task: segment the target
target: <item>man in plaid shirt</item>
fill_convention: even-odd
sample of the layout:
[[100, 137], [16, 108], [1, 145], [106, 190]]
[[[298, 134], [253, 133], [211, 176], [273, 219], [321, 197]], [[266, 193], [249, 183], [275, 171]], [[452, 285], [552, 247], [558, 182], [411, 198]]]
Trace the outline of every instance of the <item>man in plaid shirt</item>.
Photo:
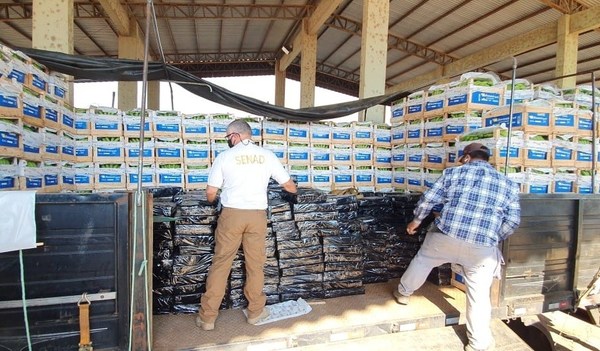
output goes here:
[[421, 248], [403, 275], [394, 296], [399, 304], [408, 305], [409, 297], [422, 285], [433, 268], [448, 262], [462, 266], [467, 291], [466, 322], [469, 343], [465, 346], [465, 350], [492, 350], [495, 344], [490, 330], [491, 311], [490, 290], [494, 276], [500, 278], [500, 271], [503, 260], [498, 244], [512, 234], [520, 222], [519, 186], [489, 165], [489, 148], [479, 143], [471, 143], [464, 148], [463, 154], [458, 161], [463, 165], [446, 169], [443, 174], [430, 189], [423, 194], [414, 212], [414, 219], [407, 225], [407, 233], [411, 235], [416, 233], [422, 221], [434, 210], [436, 217]]

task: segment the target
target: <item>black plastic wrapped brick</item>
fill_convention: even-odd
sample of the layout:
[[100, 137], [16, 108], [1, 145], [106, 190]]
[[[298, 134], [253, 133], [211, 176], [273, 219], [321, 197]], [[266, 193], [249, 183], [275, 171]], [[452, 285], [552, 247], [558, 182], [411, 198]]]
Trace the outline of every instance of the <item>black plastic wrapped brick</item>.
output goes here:
[[208, 225], [175, 225], [175, 233], [179, 235], [199, 235], [214, 234], [215, 227], [212, 225], [206, 224]]
[[294, 214], [304, 213], [321, 212], [328, 212], [337, 211], [336, 203], [332, 202], [324, 202], [322, 203], [298, 203], [293, 205], [293, 210]]
[[309, 257], [305, 257], [297, 259], [280, 259], [279, 262], [279, 267], [283, 269], [288, 268], [314, 264], [318, 264], [323, 262], [323, 256], [321, 255], [314, 255], [316, 256]]
[[320, 245], [320, 241], [318, 237], [311, 237], [307, 238], [303, 238], [295, 240], [287, 240], [277, 241], [277, 249], [282, 250], [301, 248], [311, 246]]
[[201, 215], [203, 216], [197, 215], [199, 216], [188, 216], [178, 217], [175, 222], [175, 224], [180, 225], [193, 225], [204, 224], [202, 225], [211, 224], [216, 224], [218, 216], [208, 215]]
[[298, 222], [301, 221], [323, 221], [338, 220], [338, 212], [307, 212], [305, 213], [294, 213], [293, 219]]
[[278, 250], [278, 255], [280, 260], [283, 259], [291, 259], [305, 257], [309, 257], [319, 255], [323, 252], [322, 247], [323, 246], [317, 245], [311, 246], [306, 247], [287, 250]]
[[317, 264], [313, 264], [301, 266], [285, 268], [284, 269], [280, 269], [282, 278], [283, 276], [306, 275], [306, 274], [323, 273], [324, 271], [324, 263], [319, 263]]

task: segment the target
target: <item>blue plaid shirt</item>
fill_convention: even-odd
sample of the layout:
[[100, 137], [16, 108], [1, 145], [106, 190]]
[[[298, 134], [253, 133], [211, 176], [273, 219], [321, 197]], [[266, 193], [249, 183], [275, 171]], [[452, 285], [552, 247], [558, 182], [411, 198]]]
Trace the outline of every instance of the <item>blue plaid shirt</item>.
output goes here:
[[416, 220], [421, 221], [426, 217], [437, 204], [443, 206], [439, 217], [435, 219], [435, 223], [442, 232], [449, 236], [472, 243], [485, 246], [495, 246], [514, 232], [520, 223], [520, 213], [519, 192], [518, 185], [497, 171], [486, 161], [476, 160], [461, 166], [445, 169], [443, 174], [434, 184], [420, 199], [414, 212]]

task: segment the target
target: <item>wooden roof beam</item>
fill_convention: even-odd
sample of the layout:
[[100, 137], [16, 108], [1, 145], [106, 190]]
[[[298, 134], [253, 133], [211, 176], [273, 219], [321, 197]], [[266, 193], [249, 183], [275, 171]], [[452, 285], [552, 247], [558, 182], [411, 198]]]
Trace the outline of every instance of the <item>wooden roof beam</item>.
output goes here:
[[110, 20], [114, 25], [118, 35], [121, 36], [130, 36], [130, 22], [128, 14], [126, 9], [122, 6], [118, 0], [98, 0], [104, 10], [108, 16]]
[[[414, 78], [390, 87], [387, 92], [409, 91], [428, 86], [441, 79], [446, 78], [453, 77], [466, 72], [480, 68], [485, 66], [543, 46], [555, 43], [558, 37], [557, 31], [558, 27], [557, 21], [540, 27], [522, 35], [509, 39], [475, 53]], [[571, 33], [580, 33], [595, 29], [600, 27], [600, 6], [595, 6], [571, 15], [571, 22], [570, 29]]]
[[[307, 19], [307, 30], [309, 35], [316, 35], [318, 31], [332, 14], [342, 1], [343, 0], [322, 0], [319, 4], [311, 16]], [[281, 58], [279, 68], [283, 71], [287, 69], [300, 53], [302, 49], [303, 36], [305, 35], [302, 29], [295, 38], [294, 37], [292, 50], [287, 54]]]

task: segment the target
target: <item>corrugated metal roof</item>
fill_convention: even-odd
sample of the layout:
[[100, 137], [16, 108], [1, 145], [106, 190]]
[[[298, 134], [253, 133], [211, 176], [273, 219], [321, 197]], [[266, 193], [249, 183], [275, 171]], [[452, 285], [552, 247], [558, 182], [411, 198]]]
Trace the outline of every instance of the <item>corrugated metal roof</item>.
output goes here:
[[[291, 50], [296, 36], [302, 28], [302, 21], [313, 13], [322, 0], [217, 0], [213, 1], [183, 0], [155, 0], [154, 5], [162, 45], [167, 61], [202, 77], [241, 75], [273, 74], [275, 60], [283, 56], [282, 45]], [[403, 0], [390, 2], [386, 86], [392, 86], [431, 71], [444, 64], [457, 60], [486, 49], [495, 44], [524, 34], [541, 26], [557, 21], [565, 12], [585, 10], [588, 6], [600, 6], [600, 0], [577, 0], [580, 6], [565, 8], [570, 2], [555, 0], [544, 1], [534, 0]], [[360, 58], [363, 5], [365, 0], [343, 0], [317, 33], [317, 85], [348, 94], [357, 96], [360, 77]], [[116, 27], [97, 0], [76, 0], [75, 5], [74, 52], [82, 55], [118, 57], [118, 39]], [[32, 0], [0, 0], [0, 42], [12, 46], [31, 47], [31, 16]], [[519, 66], [517, 76], [539, 82], [554, 79], [556, 44], [528, 51], [517, 56]], [[590, 31], [579, 36], [578, 70], [583, 71], [600, 69], [600, 31]], [[145, 28], [145, 0], [120, 0], [128, 16], [135, 19], [141, 29]], [[478, 69], [493, 71], [504, 77], [510, 77], [512, 61], [508, 58]], [[299, 55], [288, 69], [288, 77], [298, 80], [300, 59]], [[151, 55], [159, 59], [157, 39], [153, 37], [151, 41]], [[581, 76], [579, 82], [590, 78]]]

